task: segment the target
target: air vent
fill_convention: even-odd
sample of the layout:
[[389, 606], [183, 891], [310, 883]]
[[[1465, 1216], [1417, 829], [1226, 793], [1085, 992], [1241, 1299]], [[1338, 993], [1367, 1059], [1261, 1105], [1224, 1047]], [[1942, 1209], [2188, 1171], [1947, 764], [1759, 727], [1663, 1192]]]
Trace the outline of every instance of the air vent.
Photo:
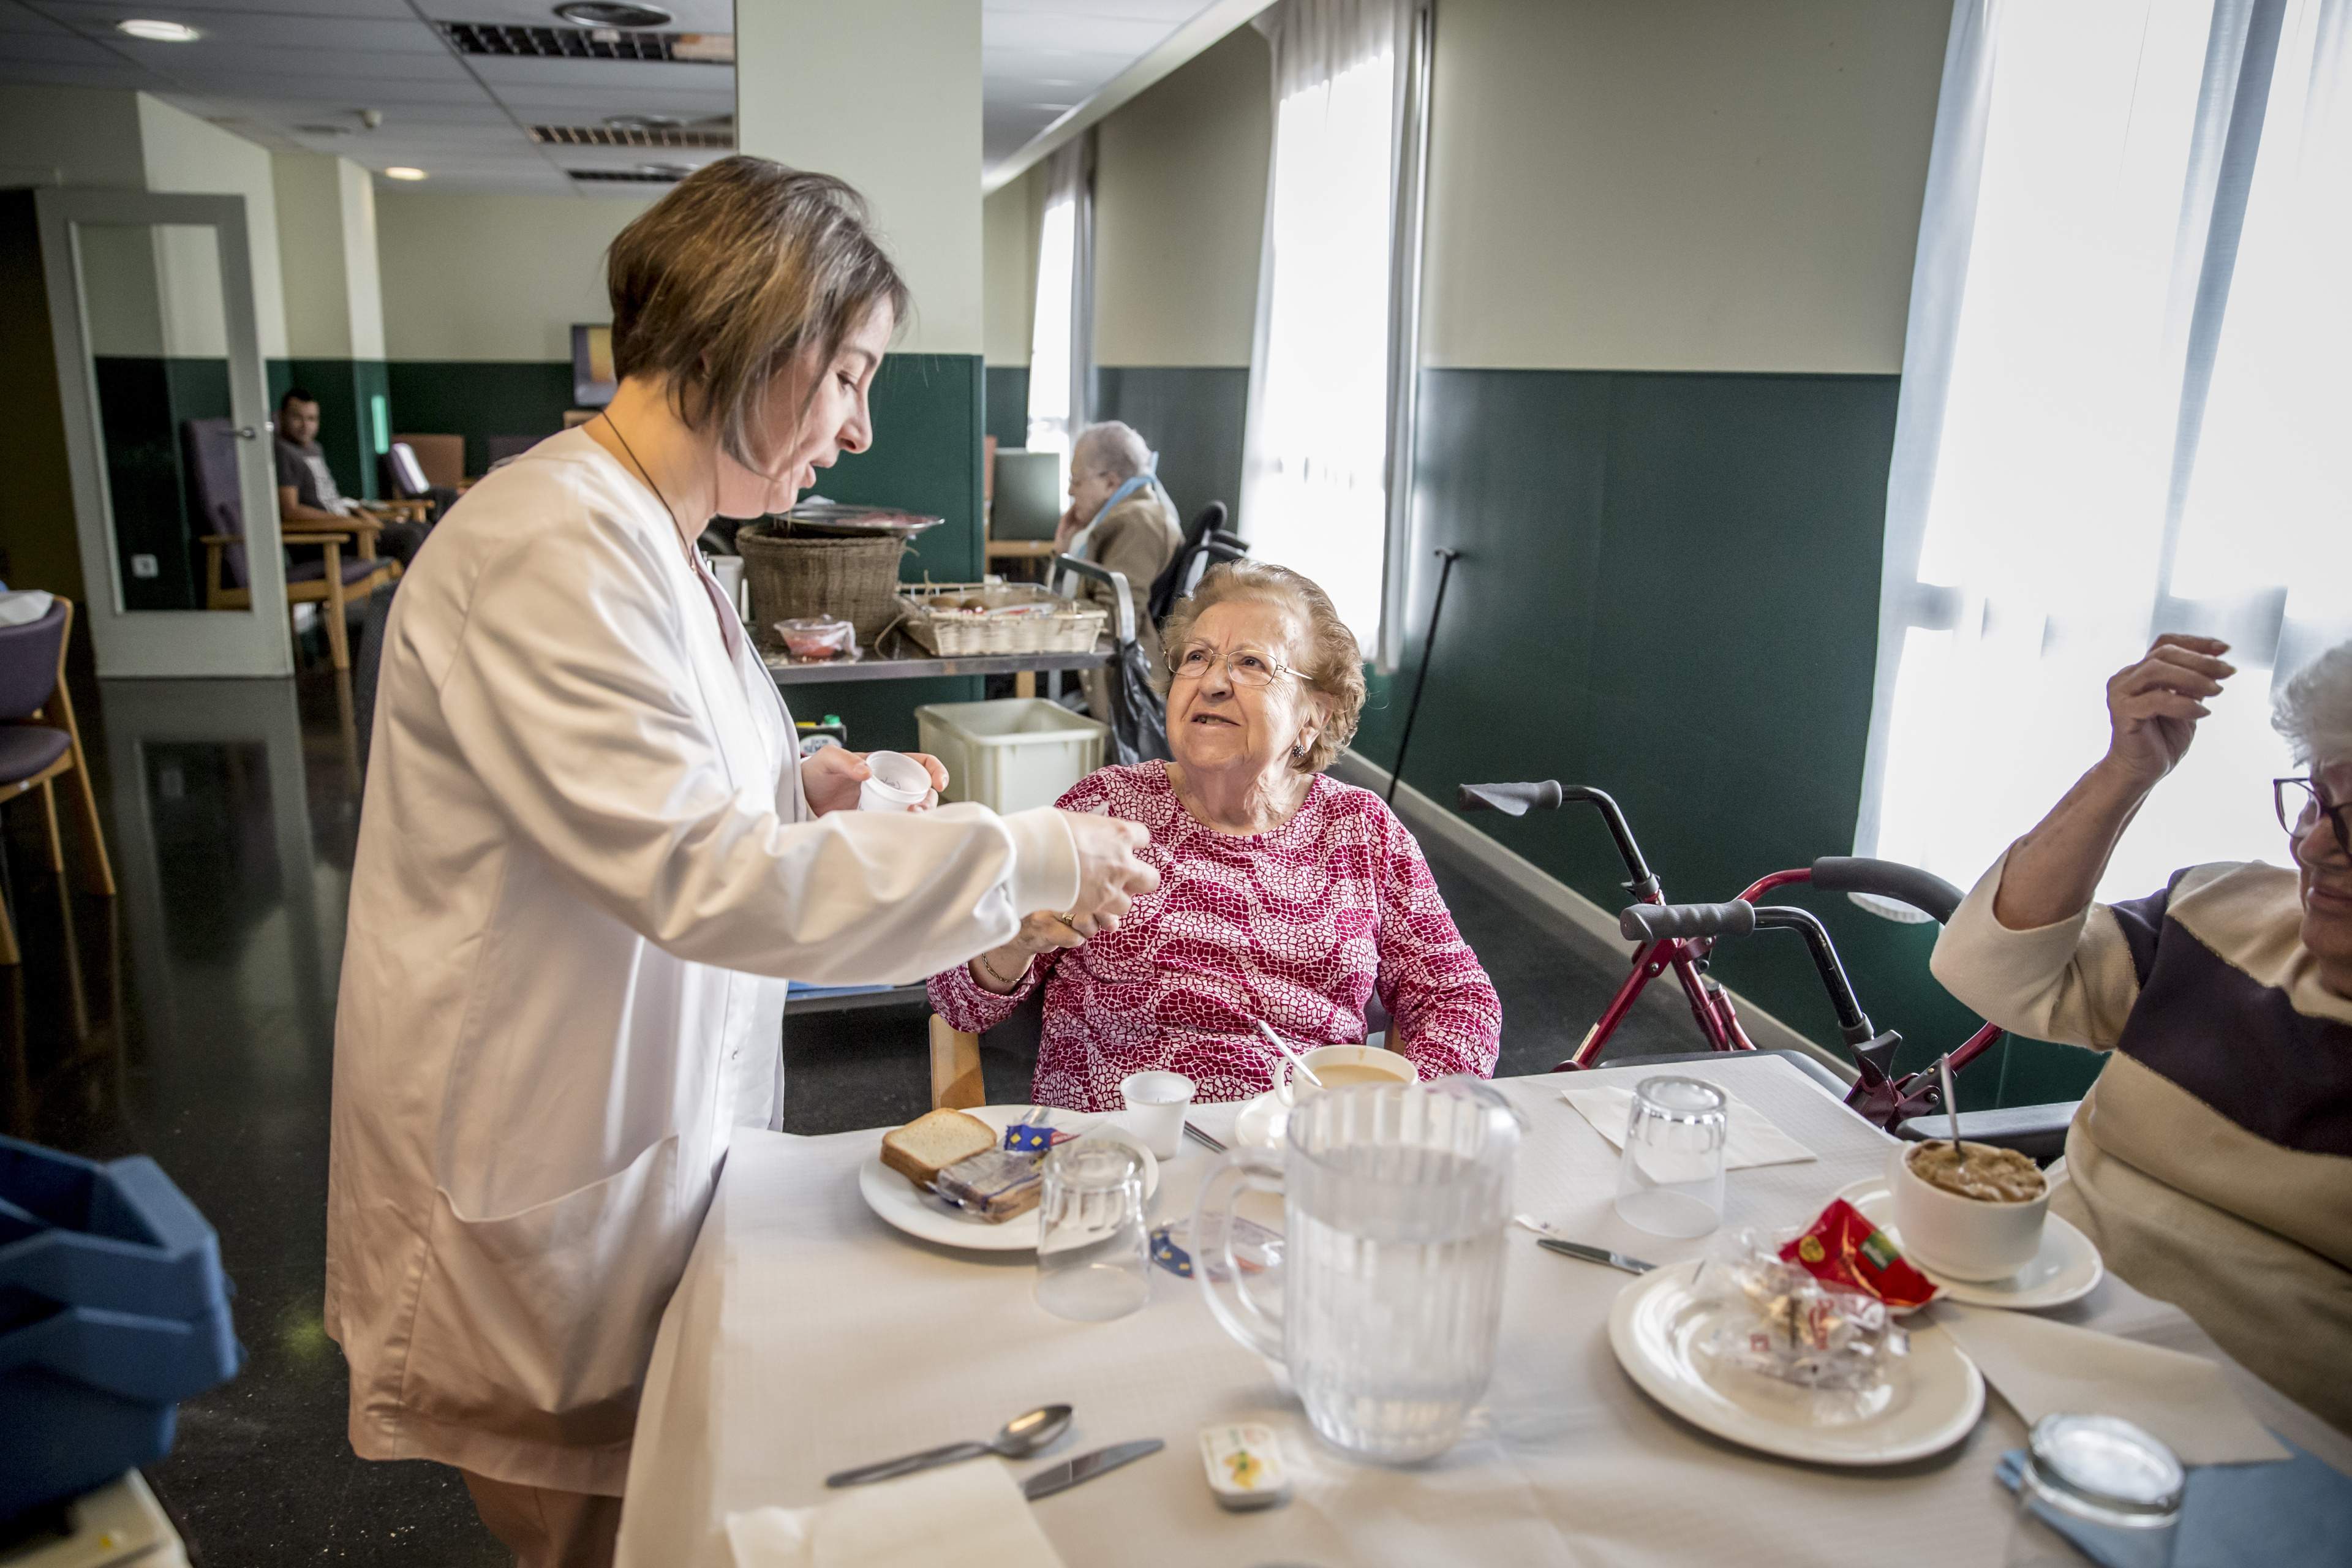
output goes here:
[[515, 58], [589, 58], [731, 65], [735, 58], [733, 35], [646, 31], [604, 27], [538, 26], [445, 21], [438, 25], [454, 47], [465, 55]]
[[676, 184], [691, 173], [689, 169], [679, 168], [657, 172], [645, 169], [623, 170], [601, 170], [575, 169], [565, 171], [571, 179], [581, 182], [607, 183]]
[[532, 141], [541, 144], [594, 147], [653, 149], [731, 149], [735, 144], [731, 132], [688, 129], [681, 126], [653, 128], [595, 126], [565, 126], [534, 125], [529, 130]]

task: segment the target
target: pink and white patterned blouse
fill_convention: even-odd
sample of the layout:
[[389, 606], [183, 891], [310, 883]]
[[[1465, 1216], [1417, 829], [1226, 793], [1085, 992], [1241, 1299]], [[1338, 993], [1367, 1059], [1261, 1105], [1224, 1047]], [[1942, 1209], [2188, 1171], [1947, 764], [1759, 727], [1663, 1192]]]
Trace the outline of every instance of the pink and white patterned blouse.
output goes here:
[[1042, 980], [1045, 987], [1042, 1038], [1031, 1098], [1037, 1103], [1094, 1111], [1119, 1108], [1119, 1080], [1137, 1070], [1173, 1069], [1193, 1079], [1200, 1100], [1247, 1100], [1272, 1088], [1268, 1048], [1255, 1031], [1259, 1018], [1299, 1046], [1363, 1042], [1366, 1000], [1377, 993], [1393, 1020], [1390, 1043], [1412, 1060], [1424, 1080], [1463, 1071], [1490, 1077], [1497, 1057], [1501, 1010], [1496, 991], [1454, 925], [1413, 837], [1374, 794], [1318, 774], [1295, 815], [1268, 835], [1223, 836], [1198, 824], [1174, 795], [1164, 763], [1100, 769], [1056, 802], [1065, 810], [1110, 815], [1144, 825], [1151, 837], [1139, 855], [1160, 872], [1161, 887], [1138, 901], [1118, 930], [1035, 959], [1017, 990], [1001, 997], [978, 984], [964, 965], [934, 975], [928, 984], [932, 1008], [954, 1028], [978, 1032], [1000, 1023]]

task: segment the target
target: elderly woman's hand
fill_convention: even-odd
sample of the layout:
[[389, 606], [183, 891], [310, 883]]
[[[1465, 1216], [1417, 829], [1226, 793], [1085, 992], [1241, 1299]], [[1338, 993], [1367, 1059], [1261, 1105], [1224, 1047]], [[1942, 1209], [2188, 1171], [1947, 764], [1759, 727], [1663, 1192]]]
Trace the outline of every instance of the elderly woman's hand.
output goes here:
[[1025, 976], [1032, 960], [1040, 953], [1076, 947], [1099, 931], [1116, 926], [1116, 920], [1097, 920], [1093, 914], [1071, 914], [1039, 911], [1025, 917], [1012, 941], [972, 960], [969, 968], [977, 983], [992, 993], [1003, 995], [1016, 988]]
[[2159, 636], [2144, 658], [2113, 677], [2106, 687], [2112, 734], [2106, 762], [2112, 770], [2144, 788], [2154, 785], [2179, 763], [2192, 742], [2197, 722], [2210, 712], [2201, 700], [2220, 693], [2222, 680], [2236, 672], [2221, 656], [2229, 650], [2225, 641], [2180, 634]]

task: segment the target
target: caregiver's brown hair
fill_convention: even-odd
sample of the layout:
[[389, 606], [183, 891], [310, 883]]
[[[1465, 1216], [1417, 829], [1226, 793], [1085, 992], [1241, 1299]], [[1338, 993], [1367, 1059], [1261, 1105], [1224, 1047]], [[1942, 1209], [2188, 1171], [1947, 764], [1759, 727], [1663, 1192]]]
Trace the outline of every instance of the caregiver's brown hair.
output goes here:
[[809, 350], [821, 366], [831, 360], [845, 335], [878, 306], [903, 321], [911, 300], [904, 281], [869, 228], [866, 204], [853, 187], [833, 176], [795, 170], [766, 159], [738, 154], [712, 163], [683, 181], [615, 237], [607, 252], [607, 284], [613, 314], [612, 344], [615, 377], [666, 378], [677, 413], [690, 427], [715, 435], [723, 451], [749, 468], [763, 470], [770, 454], [756, 451], [752, 436], [786, 369]]

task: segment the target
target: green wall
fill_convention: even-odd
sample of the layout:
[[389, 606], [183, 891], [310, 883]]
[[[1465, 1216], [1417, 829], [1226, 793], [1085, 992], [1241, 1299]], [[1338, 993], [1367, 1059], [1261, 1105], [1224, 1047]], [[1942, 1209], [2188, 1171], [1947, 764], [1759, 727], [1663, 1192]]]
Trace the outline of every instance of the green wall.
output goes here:
[[[1423, 374], [1416, 483], [1422, 555], [1402, 674], [1375, 681], [1356, 748], [1384, 766], [1391, 762], [1434, 591], [1433, 547], [1460, 548], [1405, 779], [1441, 802], [1465, 781], [1555, 777], [1615, 795], [1672, 899], [1727, 900], [1761, 874], [1851, 850], [1871, 701], [1885, 481], [1893, 437], [1897, 377], [1429, 369]], [[1874, 1022], [1905, 1034], [1906, 1069], [1963, 1039], [1977, 1021], [1934, 984], [1927, 966], [1936, 928], [1892, 924], [1834, 897], [1790, 895], [1824, 918]], [[1475, 824], [1607, 909], [1621, 906], [1622, 870], [1596, 815], [1570, 811], [1517, 820], [1478, 816]], [[1724, 947], [1717, 968], [1725, 982], [1817, 1040], [1837, 1039], [1828, 1006], [1797, 941], [1775, 933]], [[2095, 1076], [2098, 1058], [2069, 1047], [2027, 1044], [1967, 1074], [1962, 1099], [1972, 1106], [2073, 1098]]]
[[457, 434], [466, 437], [466, 473], [478, 477], [488, 468], [488, 441], [493, 436], [546, 437], [562, 431], [564, 414], [574, 405], [571, 362], [463, 362], [392, 361], [385, 367], [393, 433]]
[[1024, 366], [986, 366], [984, 370], [984, 434], [995, 437], [1001, 447], [1018, 448], [1025, 446], [1028, 370]]
[[1095, 417], [1121, 420], [1134, 427], [1159, 455], [1158, 474], [1186, 522], [1210, 500], [1222, 500], [1237, 512], [1249, 372], [1246, 367], [1107, 366], [1097, 369]]

